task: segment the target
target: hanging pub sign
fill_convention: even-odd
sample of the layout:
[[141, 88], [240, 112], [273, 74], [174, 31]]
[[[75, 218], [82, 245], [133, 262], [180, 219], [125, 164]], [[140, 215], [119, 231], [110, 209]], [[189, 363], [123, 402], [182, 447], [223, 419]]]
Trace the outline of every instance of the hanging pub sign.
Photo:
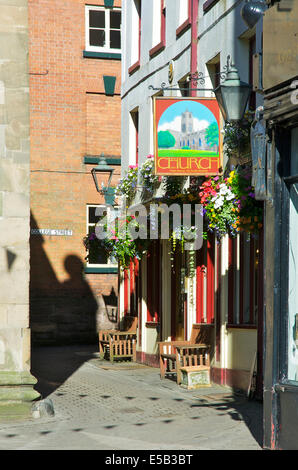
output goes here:
[[182, 176], [193, 175], [216, 175], [221, 171], [222, 163], [222, 155], [220, 125], [220, 113], [218, 104], [215, 98], [188, 98], [154, 97], [154, 143], [155, 171], [156, 175], [178, 175]]

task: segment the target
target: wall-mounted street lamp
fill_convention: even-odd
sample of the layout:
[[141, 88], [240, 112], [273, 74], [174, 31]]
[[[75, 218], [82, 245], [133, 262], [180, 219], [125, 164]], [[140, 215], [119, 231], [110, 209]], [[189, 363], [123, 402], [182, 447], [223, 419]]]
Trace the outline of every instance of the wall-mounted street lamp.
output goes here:
[[108, 173], [110, 174], [107, 186], [106, 185], [106, 190], [108, 190], [112, 177], [114, 170], [111, 166], [107, 164], [106, 160], [104, 159], [104, 155], [103, 152], [97, 166], [92, 169], [91, 171], [97, 191], [99, 192], [103, 192], [102, 188], [99, 185], [97, 178], [98, 173]]
[[246, 2], [242, 8], [241, 10], [241, 14], [242, 18], [245, 23], [250, 29], [253, 28], [262, 16], [268, 7], [265, 0], [246, 0]]
[[226, 77], [223, 83], [222, 83], [214, 90], [217, 100], [225, 121], [241, 121], [244, 115], [248, 101], [252, 88], [252, 86], [240, 80], [238, 71], [234, 64], [228, 67]]

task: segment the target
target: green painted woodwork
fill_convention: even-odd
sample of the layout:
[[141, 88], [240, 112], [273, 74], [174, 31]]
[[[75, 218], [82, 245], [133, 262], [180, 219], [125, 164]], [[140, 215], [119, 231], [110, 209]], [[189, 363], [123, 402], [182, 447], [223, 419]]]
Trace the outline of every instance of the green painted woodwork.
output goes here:
[[109, 96], [113, 96], [114, 94], [115, 89], [116, 77], [114, 76], [103, 76], [105, 90], [105, 94]]
[[84, 49], [83, 53], [83, 57], [86, 58], [93, 58], [112, 59], [121, 60], [121, 53], [103, 52], [85, 51]]
[[87, 274], [97, 273], [108, 274], [116, 274], [118, 273], [118, 269], [117, 267], [107, 266], [105, 267], [85, 267], [84, 269], [84, 273]]
[[114, 0], [104, 0], [104, 4], [106, 8], [112, 8], [114, 5]]
[[[99, 160], [100, 162], [100, 157], [86, 156], [85, 156], [83, 161], [85, 165], [86, 164], [98, 164]], [[121, 158], [105, 158], [105, 162], [106, 161], [108, 165], [113, 165], [111, 166], [117, 165], [115, 166], [121, 165]]]

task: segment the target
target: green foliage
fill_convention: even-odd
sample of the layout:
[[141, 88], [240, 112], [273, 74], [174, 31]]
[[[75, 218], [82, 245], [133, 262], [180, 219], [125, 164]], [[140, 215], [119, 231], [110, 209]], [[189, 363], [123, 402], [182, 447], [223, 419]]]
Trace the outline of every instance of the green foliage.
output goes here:
[[224, 129], [224, 151], [228, 158], [234, 156], [238, 157], [247, 153], [250, 153], [250, 130], [252, 122], [252, 118], [247, 112], [241, 122], [226, 122]]
[[219, 145], [219, 131], [218, 126], [216, 122], [212, 122], [214, 123], [210, 124], [206, 131], [206, 140], [208, 144], [210, 147]]
[[116, 219], [114, 228], [112, 229], [105, 225], [105, 229], [107, 232], [107, 237], [102, 240], [98, 239], [95, 232], [95, 229], [84, 238], [83, 241], [87, 254], [86, 259], [91, 260], [98, 259], [104, 255], [116, 259], [122, 269], [128, 269], [131, 260], [135, 258], [140, 259], [148, 248], [149, 240], [135, 239], [132, 235], [132, 231], [140, 229], [140, 226], [134, 216], [127, 216], [126, 218]]
[[212, 157], [217, 158], [218, 156], [218, 152], [206, 150], [185, 149], [174, 149], [170, 148], [172, 149], [159, 149], [158, 152], [159, 157], [195, 157]]
[[[201, 186], [199, 195], [203, 206], [203, 213], [205, 217], [205, 222], [207, 226], [207, 230], [213, 232], [219, 239], [223, 236], [228, 233], [232, 236], [236, 236], [238, 232], [243, 230], [252, 233], [257, 233], [262, 226], [262, 209], [259, 203], [255, 199], [254, 191], [249, 182], [251, 175], [244, 175], [234, 170], [229, 173], [227, 178], [220, 176], [212, 177], [204, 182]], [[207, 239], [207, 231], [202, 235]]]
[[157, 175], [155, 175], [154, 168], [154, 156], [152, 155], [148, 155], [147, 158], [143, 164], [140, 169], [140, 176], [141, 182], [146, 189], [153, 193], [156, 184], [158, 183], [159, 179]]
[[161, 148], [170, 148], [175, 146], [176, 141], [173, 135], [168, 131], [161, 131], [159, 132], [158, 133], [158, 147]]
[[174, 176], [168, 176], [164, 178], [163, 186], [165, 190], [166, 196], [173, 196], [181, 192], [183, 187], [184, 181], [184, 179], [180, 177]]
[[116, 195], [120, 195], [124, 196], [128, 199], [129, 203], [133, 198], [135, 195], [137, 187], [138, 173], [138, 167], [135, 165], [130, 165], [128, 170], [125, 175], [120, 180], [118, 185], [116, 189]]

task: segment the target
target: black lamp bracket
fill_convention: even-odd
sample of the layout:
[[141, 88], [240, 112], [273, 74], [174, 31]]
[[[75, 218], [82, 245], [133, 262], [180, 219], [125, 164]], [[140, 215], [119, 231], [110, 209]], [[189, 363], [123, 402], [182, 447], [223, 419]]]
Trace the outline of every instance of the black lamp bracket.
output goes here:
[[232, 56], [228, 55], [226, 65], [224, 66], [222, 71], [214, 73], [210, 73], [210, 74], [204, 76], [202, 72], [196, 72], [192, 74], [188, 74], [187, 81], [196, 81], [203, 85], [205, 84], [205, 80], [207, 77], [214, 76], [220, 76], [220, 80], [225, 80], [227, 76], [227, 74], [232, 64], [231, 61], [231, 57]]

